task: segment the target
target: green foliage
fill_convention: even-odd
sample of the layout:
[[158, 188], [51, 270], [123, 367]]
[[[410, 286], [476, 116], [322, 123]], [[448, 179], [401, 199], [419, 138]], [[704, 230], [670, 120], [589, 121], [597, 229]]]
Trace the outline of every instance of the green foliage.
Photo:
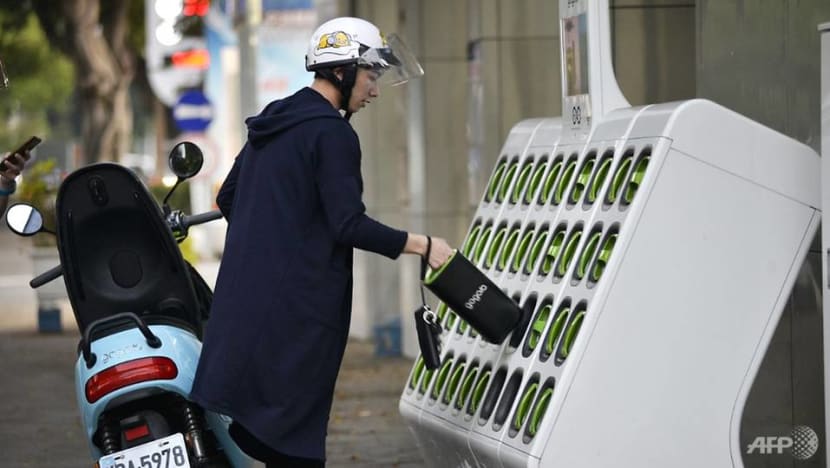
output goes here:
[[[43, 214], [44, 225], [47, 229], [54, 230], [56, 225], [55, 199], [60, 183], [60, 174], [53, 159], [39, 161], [26, 169], [25, 174], [14, 196], [15, 201], [28, 203], [36, 207]], [[55, 241], [54, 236], [48, 235], [39, 235], [34, 237], [36, 245], [54, 245]]]
[[193, 246], [192, 240], [188, 236], [185, 240], [178, 244], [183, 257], [186, 261], [190, 263], [195, 265], [200, 259], [198, 254]]
[[132, 0], [129, 6], [128, 19], [130, 26], [129, 32], [127, 37], [127, 41], [131, 49], [140, 57], [144, 56], [146, 41], [146, 20], [145, 1]]
[[[20, 201], [24, 201], [33, 205], [45, 214], [47, 210], [54, 209], [54, 200], [57, 193], [59, 182], [59, 174], [55, 174], [56, 166], [54, 159], [38, 161], [30, 167], [26, 169], [25, 176], [21, 182], [18, 189], [15, 194], [16, 198]], [[46, 221], [53, 218], [45, 217]]]
[[49, 117], [67, 111], [74, 86], [74, 67], [68, 59], [51, 48], [34, 14], [8, 10], [0, 7], [0, 59], [4, 64], [10, 83], [9, 89], [0, 90], [0, 148], [11, 149], [32, 135], [45, 135], [49, 133]]
[[[176, 210], [176, 209], [184, 211], [186, 213], [190, 213], [190, 201], [189, 184], [183, 183], [177, 188], [168, 201], [168, 203], [172, 209]], [[160, 205], [171, 188], [159, 184], [149, 186], [150, 191]]]

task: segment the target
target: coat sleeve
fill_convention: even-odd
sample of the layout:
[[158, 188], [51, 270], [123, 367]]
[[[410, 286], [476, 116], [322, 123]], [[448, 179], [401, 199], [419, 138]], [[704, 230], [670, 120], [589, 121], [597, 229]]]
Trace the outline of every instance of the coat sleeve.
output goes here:
[[361, 154], [357, 137], [351, 129], [346, 126], [323, 132], [317, 140], [315, 151], [315, 178], [327, 222], [338, 243], [377, 253], [394, 259], [403, 251], [407, 238], [406, 232], [385, 225], [368, 216], [362, 200], [362, 177], [360, 168]]
[[231, 216], [231, 212], [239, 173], [240, 169], [242, 156], [244, 152], [244, 148], [236, 158], [230, 171], [219, 190], [216, 200], [217, 204], [225, 219], [230, 222]]

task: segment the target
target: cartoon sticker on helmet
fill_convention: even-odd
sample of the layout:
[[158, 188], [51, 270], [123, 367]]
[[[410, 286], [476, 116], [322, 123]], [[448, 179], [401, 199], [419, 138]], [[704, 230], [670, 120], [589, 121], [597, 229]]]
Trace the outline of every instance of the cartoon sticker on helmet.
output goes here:
[[336, 48], [347, 47], [351, 45], [352, 41], [350, 35], [342, 31], [336, 31], [338, 32], [322, 34], [316, 49]]

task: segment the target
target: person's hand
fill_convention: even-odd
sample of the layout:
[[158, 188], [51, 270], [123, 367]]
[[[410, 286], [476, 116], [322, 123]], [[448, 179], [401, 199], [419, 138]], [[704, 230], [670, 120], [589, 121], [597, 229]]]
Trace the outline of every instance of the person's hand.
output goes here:
[[449, 258], [454, 253], [452, 248], [445, 239], [436, 237], [431, 237], [432, 242], [428, 262], [431, 268], [434, 269], [440, 268]]
[[[453, 250], [444, 238], [436, 237], [432, 237], [428, 261], [429, 266], [434, 269], [440, 268], [448, 259], [452, 255]], [[404, 253], [417, 254], [423, 258], [427, 252], [427, 235], [408, 233], [407, 241], [404, 247]]]
[[0, 171], [0, 182], [2, 182], [4, 186], [8, 186], [23, 170], [26, 162], [30, 159], [31, 155], [28, 151], [22, 154], [16, 153], [9, 157], [9, 153], [4, 154], [3, 157], [5, 161], [6, 168], [4, 171]]

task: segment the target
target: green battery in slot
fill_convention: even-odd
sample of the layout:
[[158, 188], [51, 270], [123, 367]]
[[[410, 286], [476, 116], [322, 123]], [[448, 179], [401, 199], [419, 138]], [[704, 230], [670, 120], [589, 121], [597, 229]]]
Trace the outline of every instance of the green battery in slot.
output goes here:
[[541, 392], [539, 397], [531, 412], [526, 434], [532, 438], [537, 434], [544, 416], [545, 415], [553, 395], [553, 387], [548, 387]]
[[538, 382], [531, 382], [525, 389], [521, 397], [514, 416], [512, 424], [512, 428], [516, 431], [519, 431], [525, 423], [530, 412], [538, 387]]
[[477, 242], [475, 249], [474, 260], [475, 263], [479, 263], [482, 259], [484, 255], [486, 246], [492, 232], [492, 226], [488, 225], [483, 230], [480, 237]]
[[578, 311], [569, 324], [564, 334], [558, 357], [558, 363], [563, 361], [570, 355], [574, 343], [577, 337], [586, 313], [584, 309], [579, 311]]
[[554, 191], [553, 202], [554, 205], [559, 205], [564, 199], [566, 189], [570, 184], [576, 170], [576, 163], [577, 165], [576, 157], [572, 157], [567, 163], [564, 170], [561, 178], [557, 184]]
[[650, 159], [650, 153], [644, 153], [634, 167], [625, 191], [623, 197], [623, 202], [626, 204], [630, 204], [633, 200], [644, 178]]
[[445, 325], [445, 329], [449, 331], [450, 330], [452, 330], [454, 325], [457, 318], [457, 316], [454, 312], [450, 311], [447, 316], [447, 319]]
[[545, 341], [545, 345], [543, 349], [543, 356], [546, 358], [554, 353], [555, 347], [556, 344], [565, 327], [565, 325], [570, 314], [570, 307], [566, 302], [559, 310], [556, 315], [553, 322], [550, 327]]
[[563, 252], [562, 257], [559, 262], [557, 267], [556, 276], [563, 277], [567, 271], [575, 257], [577, 247], [582, 237], [582, 230], [578, 226], [571, 235]]
[[463, 361], [459, 361], [452, 373], [446, 393], [444, 394], [443, 403], [449, 404], [455, 396], [458, 390], [466, 365]]
[[520, 241], [512, 262], [510, 270], [512, 273], [518, 272], [521, 267], [522, 262], [525, 261], [531, 243], [535, 232], [532, 226], [527, 228]]
[[511, 185], [516, 174], [518, 167], [518, 161], [514, 161], [509, 165], [502, 181], [498, 192], [497, 201], [500, 203], [504, 201], [507, 196], [507, 192]]
[[421, 384], [419, 389], [419, 393], [425, 394], [428, 388], [434, 373], [433, 370], [426, 369], [424, 372], [424, 376], [422, 380], [421, 379]]
[[471, 258], [471, 254], [474, 248], [480, 232], [481, 230], [481, 224], [476, 224], [471, 230], [464, 243], [462, 247], [462, 252], [466, 258]]
[[593, 204], [596, 200], [608, 176], [613, 161], [612, 154], [610, 155], [604, 157], [600, 163], [595, 175], [590, 184], [586, 199], [589, 204]]
[[507, 166], [507, 160], [502, 160], [497, 166], [490, 180], [485, 198], [485, 201], [489, 202], [493, 200], [496, 195], [506, 168]]
[[467, 412], [470, 415], [474, 415], [478, 409], [485, 395], [485, 392], [490, 381], [491, 373], [490, 369], [485, 368], [482, 372], [475, 385], [468, 405]]
[[456, 334], [462, 335], [465, 333], [468, 328], [468, 324], [466, 321], [459, 319], [459, 324], [456, 330]]
[[521, 198], [529, 180], [533, 167], [532, 161], [530, 161], [525, 163], [519, 173], [517, 181], [510, 198], [510, 204], [517, 204]]
[[548, 228], [542, 227], [538, 236], [534, 242], [527, 260], [525, 264], [524, 273], [526, 274], [530, 274], [543, 250], [547, 241], [549, 233]]
[[587, 188], [590, 181], [590, 178], [596, 163], [596, 154], [593, 153], [587, 157], [580, 170], [570, 196], [569, 202], [572, 204], [576, 203], [581, 199]]
[[611, 182], [611, 186], [606, 198], [606, 204], [611, 204], [615, 203], [625, 185], [627, 175], [632, 164], [633, 154], [634, 153], [628, 152], [624, 155], [620, 164], [617, 168]]
[[507, 227], [503, 225], [497, 232], [494, 237], [487, 254], [484, 264], [485, 268], [491, 268], [496, 261], [498, 254], [501, 249], [503, 243], [507, 234]]
[[497, 265], [497, 269], [501, 271], [505, 270], [509, 259], [511, 254], [513, 253], [519, 238], [520, 231], [518, 227], [514, 227], [508, 234]]
[[590, 278], [591, 282], [598, 282], [601, 277], [610, 258], [617, 240], [618, 234], [619, 233], [613, 232], [607, 236], [603, 243], [596, 261], [591, 271]]
[[459, 410], [463, 408], [467, 401], [474, 386], [476, 377], [478, 373], [478, 367], [476, 364], [472, 364], [469, 370], [463, 380], [461, 386], [458, 397], [455, 402], [454, 407]]
[[445, 358], [443, 363], [439, 369], [435, 383], [430, 394], [430, 398], [434, 400], [438, 399], [446, 383], [453, 360], [450, 356], [449, 358]]
[[550, 273], [557, 258], [558, 258], [563, 246], [566, 234], [566, 225], [559, 225], [553, 235], [550, 245], [542, 262], [541, 268], [541, 272], [544, 276]]
[[438, 306], [436, 312], [436, 314], [438, 318], [438, 322], [442, 322], [448, 310], [448, 306], [445, 303], [441, 302]]
[[577, 264], [575, 275], [577, 280], [581, 280], [586, 274], [588, 268], [597, 250], [601, 236], [601, 230], [597, 229], [591, 234], [586, 245], [581, 254]]
[[410, 389], [415, 389], [416, 386], [422, 374], [425, 367], [425, 363], [422, 356], [419, 356], [415, 363], [410, 380], [409, 385]]
[[552, 309], [552, 304], [545, 304], [539, 311], [532, 325], [527, 338], [527, 347], [529, 352], [535, 350], [544, 333], [546, 325]]
[[552, 199], [555, 184], [562, 170], [563, 164], [561, 156], [553, 163], [551, 170], [548, 174], [543, 185], [542, 190], [540, 193], [539, 204], [543, 205]]
[[543, 161], [537, 167], [533, 173], [531, 177], [530, 184], [528, 189], [525, 193], [523, 200], [524, 204], [530, 204], [533, 202], [533, 198], [542, 184], [545, 172], [547, 169], [547, 162]]

